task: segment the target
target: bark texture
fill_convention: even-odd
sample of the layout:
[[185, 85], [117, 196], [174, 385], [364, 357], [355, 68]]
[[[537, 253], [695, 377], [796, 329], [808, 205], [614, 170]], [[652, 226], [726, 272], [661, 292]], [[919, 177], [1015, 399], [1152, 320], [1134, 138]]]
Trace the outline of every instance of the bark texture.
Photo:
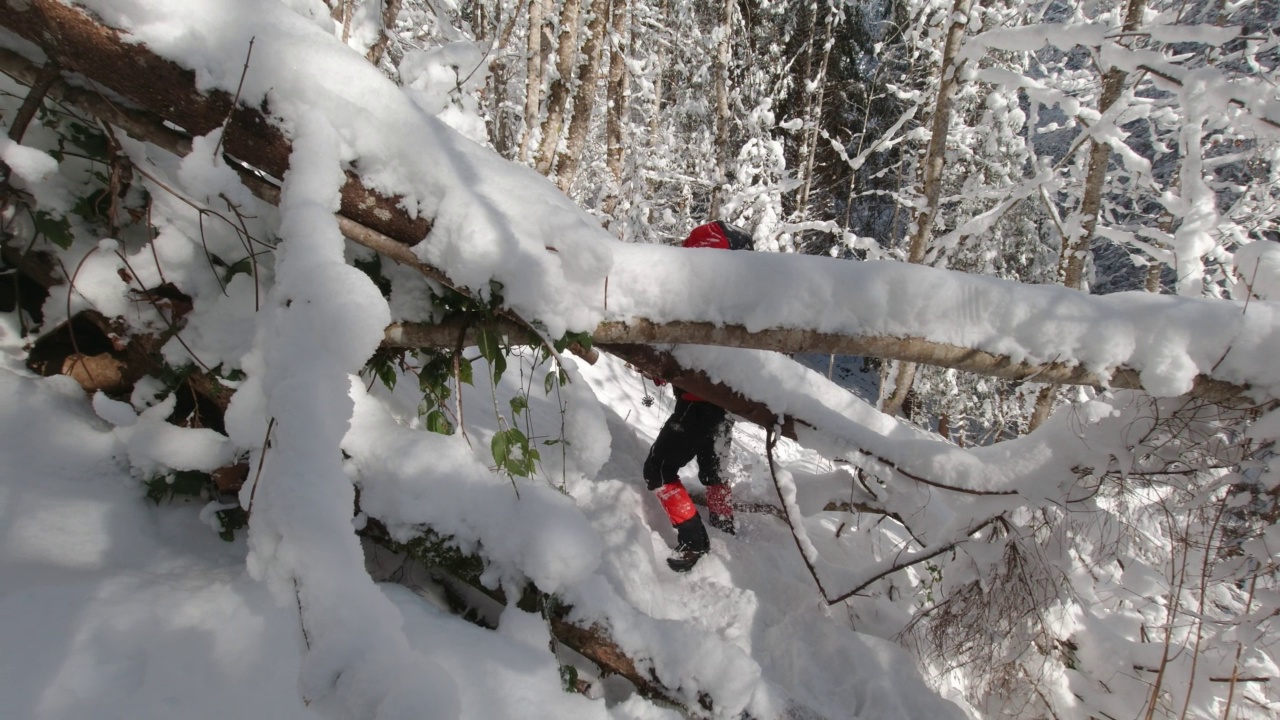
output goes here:
[[578, 26], [582, 0], [566, 0], [560, 14], [560, 32], [558, 40], [556, 70], [558, 75], [551, 84], [545, 117], [541, 127], [541, 146], [535, 167], [540, 174], [549, 175], [553, 166], [571, 93], [571, 81], [577, 49]]
[[590, 18], [584, 43], [582, 59], [576, 71], [572, 114], [563, 149], [557, 156], [554, 168], [558, 187], [564, 192], [568, 191], [577, 173], [582, 153], [585, 147], [595, 106], [596, 86], [599, 77], [608, 18], [610, 13], [611, 0], [594, 0], [589, 10]]
[[605, 216], [612, 217], [616, 209], [623, 180], [624, 154], [623, 120], [627, 112], [628, 100], [629, 75], [627, 71], [625, 54], [629, 46], [629, 0], [612, 0], [612, 7], [609, 31], [610, 45], [610, 58], [607, 87], [608, 106], [606, 120], [606, 165], [613, 183], [603, 205]]
[[538, 120], [545, 72], [544, 31], [544, 11], [547, 0], [530, 0], [528, 6], [526, 45], [526, 71], [524, 113], [524, 127], [521, 134], [518, 159], [522, 162], [528, 161], [529, 148]]

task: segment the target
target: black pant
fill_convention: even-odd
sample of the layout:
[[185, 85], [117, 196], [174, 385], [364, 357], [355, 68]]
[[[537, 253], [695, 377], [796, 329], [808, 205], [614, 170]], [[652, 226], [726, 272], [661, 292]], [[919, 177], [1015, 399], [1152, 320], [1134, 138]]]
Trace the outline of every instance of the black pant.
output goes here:
[[723, 483], [720, 473], [722, 456], [727, 454], [733, 422], [724, 409], [706, 401], [691, 401], [680, 398], [678, 392], [676, 406], [657, 437], [644, 464], [643, 473], [648, 489], [655, 490], [661, 486], [679, 480], [679, 469], [697, 457], [699, 479], [705, 487]]

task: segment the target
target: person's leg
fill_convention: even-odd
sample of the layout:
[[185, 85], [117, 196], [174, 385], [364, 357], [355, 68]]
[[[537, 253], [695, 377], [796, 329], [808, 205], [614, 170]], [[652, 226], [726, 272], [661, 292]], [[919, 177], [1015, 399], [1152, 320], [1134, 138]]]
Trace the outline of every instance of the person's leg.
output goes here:
[[721, 531], [731, 534], [736, 533], [732, 507], [732, 495], [730, 486], [724, 482], [722, 471], [728, 460], [732, 434], [733, 420], [725, 411], [716, 408], [720, 413], [708, 415], [707, 424], [714, 422], [704, 441], [700, 443], [697, 455], [699, 466], [699, 479], [706, 488], [710, 524]]
[[[690, 401], [678, 400], [675, 409], [662, 428], [646, 459], [643, 470], [647, 486], [657, 497], [677, 533], [676, 556], [668, 560], [668, 564], [676, 571], [687, 571], [709, 548], [709, 538], [701, 519], [678, 475], [680, 469], [695, 457], [698, 448], [696, 428], [696, 413], [691, 413]], [[695, 419], [694, 425], [689, 424], [691, 419]]]
[[650, 450], [643, 467], [643, 475], [649, 490], [654, 491], [665, 485], [679, 482], [679, 470], [696, 456], [698, 446], [695, 435], [691, 432], [689, 420], [690, 410], [693, 403], [683, 400], [677, 400], [676, 405], [670, 417], [666, 420]]

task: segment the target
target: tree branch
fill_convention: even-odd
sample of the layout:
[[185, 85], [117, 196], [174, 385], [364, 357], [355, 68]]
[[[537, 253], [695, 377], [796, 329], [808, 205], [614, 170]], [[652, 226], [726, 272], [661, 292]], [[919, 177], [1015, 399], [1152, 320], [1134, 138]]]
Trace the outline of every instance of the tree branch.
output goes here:
[[[142, 110], [178, 128], [191, 137], [205, 135], [225, 125], [224, 148], [228, 155], [270, 177], [281, 178], [287, 170], [291, 144], [265, 110], [235, 103], [231, 95], [220, 90], [205, 94], [196, 89], [194, 73], [152, 53], [145, 45], [126, 42], [119, 31], [102, 25], [82, 10], [54, 0], [29, 0], [24, 4], [8, 4], [0, 24], [34, 44], [60, 66], [121, 97]], [[432, 225], [427, 218], [411, 216], [400, 204], [400, 198], [388, 198], [363, 186], [358, 176], [348, 170], [347, 181], [342, 190], [342, 215], [412, 246], [424, 238]]]

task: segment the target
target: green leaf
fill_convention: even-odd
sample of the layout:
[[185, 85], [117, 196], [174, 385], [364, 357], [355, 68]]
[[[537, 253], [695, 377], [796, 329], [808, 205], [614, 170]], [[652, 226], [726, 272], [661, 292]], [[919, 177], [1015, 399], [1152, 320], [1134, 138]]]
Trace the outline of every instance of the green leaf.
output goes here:
[[491, 441], [491, 452], [494, 459], [499, 468], [505, 468], [509, 459], [509, 453], [508, 438], [505, 431], [498, 431], [493, 437]]
[[374, 368], [377, 375], [380, 380], [388, 390], [394, 390], [398, 376], [394, 367], [389, 361], [385, 363], [381, 363]]
[[70, 223], [65, 217], [57, 218], [44, 211], [38, 210], [33, 213], [33, 220], [36, 231], [64, 250], [69, 248], [73, 241]]
[[550, 395], [555, 386], [556, 375], [556, 371], [554, 370], [548, 372], [544, 379], [544, 391], [546, 395]]
[[540, 457], [536, 449], [531, 448], [527, 437], [517, 427], [496, 432], [491, 442], [491, 449], [496, 465], [501, 469], [515, 476], [525, 477], [532, 474], [536, 462]]
[[229, 266], [222, 278], [224, 284], [229, 282], [236, 274], [249, 274], [252, 269], [252, 258], [246, 257]]
[[478, 347], [483, 358], [489, 362], [492, 372], [492, 379], [496, 386], [507, 366], [505, 355], [502, 349], [500, 339], [497, 333], [490, 327], [482, 325], [479, 329]]
[[473, 372], [471, 360], [466, 358], [460, 358], [458, 365], [458, 378], [460, 382], [470, 385], [474, 385], [473, 380]]
[[517, 446], [528, 447], [528, 439], [520, 429], [516, 428], [511, 428], [506, 431], [510, 437], [510, 443]]
[[453, 374], [452, 354], [435, 350], [419, 372], [419, 381], [420, 389], [428, 393], [436, 395], [442, 400], [450, 396], [448, 384]]
[[528, 408], [527, 398], [522, 395], [518, 395], [511, 398], [509, 402], [513, 413], [513, 415], [518, 415], [523, 411]]
[[402, 362], [403, 355], [395, 351], [378, 350], [369, 360], [361, 372], [362, 376], [372, 375], [381, 381], [389, 390], [393, 390], [398, 379], [397, 364]]
[[507, 445], [508, 454], [507, 469], [514, 475], [526, 477], [532, 474], [535, 461], [539, 459], [537, 451], [530, 447], [527, 437], [517, 427], [506, 430], [508, 436]]
[[95, 222], [106, 217], [111, 202], [110, 193], [106, 188], [100, 188], [78, 199], [73, 207], [72, 212], [90, 222]]
[[484, 326], [479, 328], [478, 347], [482, 357], [491, 363], [495, 362], [497, 358], [501, 357], [501, 350], [498, 337], [492, 328]]
[[434, 397], [429, 394], [425, 394], [420, 403], [418, 409], [418, 413], [419, 417], [425, 418], [431, 411], [437, 407], [437, 404]]
[[567, 333], [553, 344], [558, 352], [562, 352], [570, 345], [575, 343], [581, 346], [585, 350], [589, 350], [593, 342], [593, 338], [589, 332], [577, 332], [575, 333]]
[[109, 153], [109, 144], [105, 134], [81, 123], [72, 122], [67, 125], [69, 132], [69, 140], [83, 151], [87, 156], [107, 162]]
[[562, 682], [562, 688], [565, 692], [574, 693], [579, 692], [578, 683], [578, 673], [577, 668], [571, 665], [566, 664], [560, 666], [560, 675]]
[[493, 384], [497, 385], [506, 369], [507, 365], [506, 357], [500, 353], [493, 360], [491, 364]]
[[425, 422], [427, 430], [431, 432], [450, 436], [453, 432], [453, 427], [443, 412], [436, 408], [427, 414]]

